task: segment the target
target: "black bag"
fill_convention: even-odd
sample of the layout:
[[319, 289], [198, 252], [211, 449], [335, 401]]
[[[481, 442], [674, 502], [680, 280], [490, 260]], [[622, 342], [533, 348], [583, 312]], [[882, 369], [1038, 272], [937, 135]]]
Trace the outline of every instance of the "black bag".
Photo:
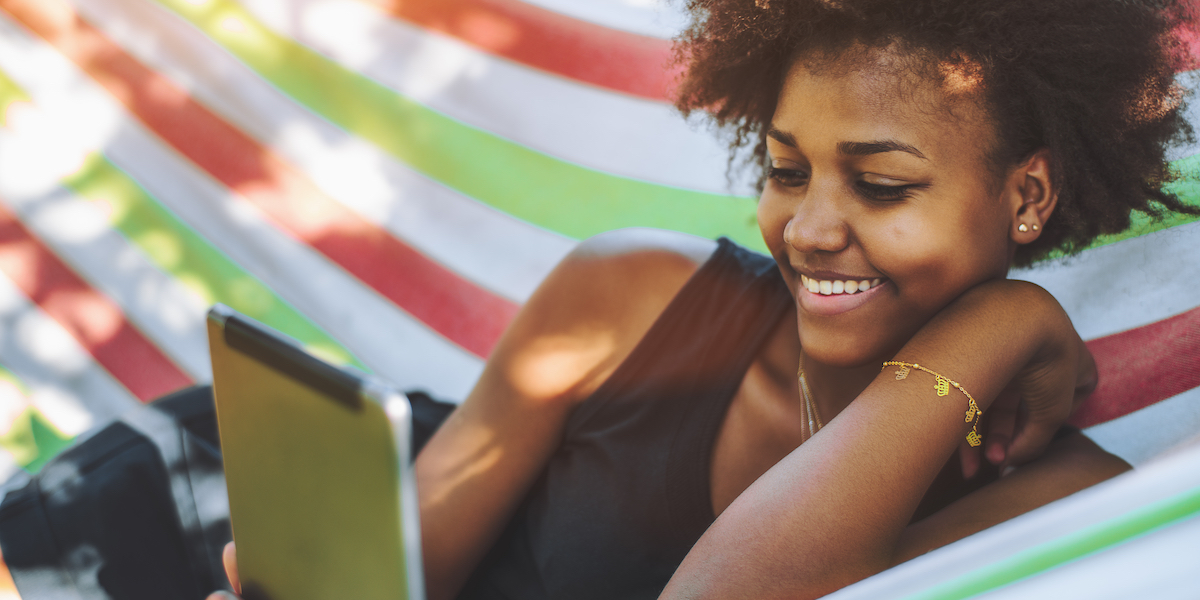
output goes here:
[[[0, 548], [23, 600], [201, 600], [214, 590], [230, 588], [221, 563], [222, 548], [231, 539], [228, 508], [211, 387], [199, 386], [177, 392], [134, 410], [56, 457], [20, 487], [14, 481], [0, 506]], [[454, 407], [418, 392], [408, 393], [413, 405], [413, 457]]]

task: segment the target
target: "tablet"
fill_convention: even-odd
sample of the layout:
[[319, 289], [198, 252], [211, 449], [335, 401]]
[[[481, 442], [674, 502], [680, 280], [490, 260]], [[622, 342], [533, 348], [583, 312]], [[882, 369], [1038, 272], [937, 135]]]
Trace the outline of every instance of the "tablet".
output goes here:
[[326, 363], [303, 350], [297, 343], [223, 305], [215, 305], [207, 316], [216, 408], [242, 592], [245, 600], [328, 600], [338, 598], [391, 600], [424, 598], [417, 499], [410, 459], [411, 410], [407, 398], [393, 387], [373, 377]]

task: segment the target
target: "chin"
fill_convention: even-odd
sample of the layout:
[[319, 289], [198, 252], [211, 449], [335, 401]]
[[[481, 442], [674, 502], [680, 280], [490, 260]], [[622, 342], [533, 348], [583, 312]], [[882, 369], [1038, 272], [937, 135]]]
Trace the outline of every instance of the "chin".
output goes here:
[[860, 353], [852, 353], [848, 352], [838, 353], [824, 353], [807, 348], [803, 349], [808, 359], [827, 366], [842, 369], [851, 369], [860, 368], [872, 364], [881, 364], [888, 359], [878, 356], [867, 356]]
[[873, 364], [878, 364], [891, 359], [899, 348], [883, 344], [878, 340], [868, 340], [856, 335], [805, 335], [801, 333], [800, 338], [801, 346], [807, 358], [831, 367], [844, 368], [855, 368]]

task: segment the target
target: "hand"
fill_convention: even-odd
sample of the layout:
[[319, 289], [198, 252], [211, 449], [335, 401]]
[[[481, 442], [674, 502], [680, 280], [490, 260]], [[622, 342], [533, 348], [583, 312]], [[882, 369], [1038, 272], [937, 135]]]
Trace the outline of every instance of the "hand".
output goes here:
[[[1002, 467], [1021, 465], [1040, 455], [1058, 430], [1078, 405], [1095, 390], [1098, 382], [1095, 360], [1063, 313], [1062, 318], [1069, 330], [1067, 342], [1059, 351], [1050, 346], [1048, 352], [1040, 353], [1015, 376], [1012, 383], [1024, 409], [1017, 420], [1015, 410], [1004, 425], [1012, 432], [1011, 441], [1003, 451], [996, 452], [989, 446], [988, 457], [992, 460], [994, 452]], [[1005, 440], [1001, 438], [995, 442], [1002, 444]]]
[[[237, 569], [235, 543], [229, 542], [223, 549], [222, 561], [228, 578], [235, 593], [240, 594], [241, 590], [240, 581]], [[223, 590], [214, 592], [207, 597], [206, 600], [239, 600], [238, 596]]]
[[1051, 337], [1050, 351], [1041, 351], [1018, 372], [990, 406], [980, 427], [985, 442], [981, 448], [972, 448], [964, 441], [959, 448], [964, 479], [973, 477], [984, 458], [1000, 468], [1002, 474], [1008, 469], [1036, 458], [1071, 412], [1095, 389], [1098, 380], [1094, 359], [1055, 301], [1048, 299], [1049, 311], [1065, 341], [1057, 345]]

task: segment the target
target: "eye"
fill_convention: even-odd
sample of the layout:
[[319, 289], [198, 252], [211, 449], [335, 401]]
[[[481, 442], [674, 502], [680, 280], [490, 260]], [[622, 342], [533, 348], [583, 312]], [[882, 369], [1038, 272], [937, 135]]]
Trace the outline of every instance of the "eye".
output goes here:
[[776, 182], [785, 187], [797, 187], [805, 184], [808, 180], [808, 174], [802, 170], [781, 168], [772, 166], [768, 170], [768, 178]]
[[923, 188], [925, 185], [917, 184], [893, 185], [885, 185], [869, 183], [864, 181], [860, 181], [856, 183], [857, 188], [862, 195], [871, 200], [880, 201], [895, 201], [902, 200], [909, 197], [911, 190]]

